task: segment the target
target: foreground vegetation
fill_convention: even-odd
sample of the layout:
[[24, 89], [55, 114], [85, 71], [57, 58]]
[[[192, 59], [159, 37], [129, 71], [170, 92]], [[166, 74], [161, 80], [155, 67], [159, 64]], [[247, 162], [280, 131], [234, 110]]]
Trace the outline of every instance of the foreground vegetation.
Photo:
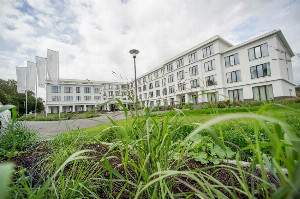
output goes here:
[[[17, 131], [17, 127], [11, 126], [1, 137], [9, 137], [13, 142], [13, 146], [7, 146], [7, 151], [2, 153], [3, 160], [13, 161], [20, 167], [15, 168], [13, 179], [8, 192], [10, 198], [54, 198], [58, 197], [65, 198], [83, 197], [96, 198], [232, 198], [251, 198], [295, 198], [299, 196], [300, 178], [300, 166], [299, 162], [300, 142], [299, 135], [300, 131], [300, 105], [295, 103], [286, 105], [266, 104], [260, 107], [217, 109], [202, 109], [190, 111], [174, 110], [164, 114], [151, 114], [151, 110], [145, 108], [145, 114], [134, 113], [124, 107], [125, 120], [116, 121], [96, 127], [63, 133], [46, 142], [35, 142], [34, 134], [20, 136], [27, 133], [26, 128], [22, 127]], [[12, 172], [12, 165], [1, 165], [1, 170], [6, 170], [5, 174]], [[252, 163], [249, 167], [245, 167], [240, 164], [241, 159]], [[18, 142], [26, 143], [27, 137], [33, 140], [19, 147]], [[236, 160], [236, 165], [227, 164], [229, 160]], [[26, 166], [33, 159], [32, 167]], [[261, 166], [261, 170], [256, 169], [257, 164]], [[29, 153], [18, 156], [23, 151]], [[4, 141], [1, 146], [5, 145], [8, 141]], [[129, 113], [133, 117], [127, 117]], [[226, 177], [225, 181], [222, 176]]]

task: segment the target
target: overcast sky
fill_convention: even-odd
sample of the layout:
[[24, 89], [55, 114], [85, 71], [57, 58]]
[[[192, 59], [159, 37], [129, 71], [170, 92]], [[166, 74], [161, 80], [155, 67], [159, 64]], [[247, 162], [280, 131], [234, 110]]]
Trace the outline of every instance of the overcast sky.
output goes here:
[[26, 61], [35, 61], [35, 55], [45, 57], [48, 49], [59, 51], [60, 71], [60, 78], [118, 81], [127, 81], [134, 77], [133, 60], [128, 50], [135, 48], [141, 52], [137, 57], [137, 74], [140, 75], [155, 67], [159, 66], [165, 61], [178, 54], [216, 35], [220, 36], [235, 45], [275, 29], [281, 29], [296, 56], [292, 59], [295, 84], [300, 85], [300, 1], [277, 0], [279, 1], [259, 0], [244, 1], [236, 0], [217, 1], [203, 0], [97, 0], [93, 1], [85, 0], [26, 0], [0, 0], [0, 79], [16, 79], [15, 66], [25, 66]]

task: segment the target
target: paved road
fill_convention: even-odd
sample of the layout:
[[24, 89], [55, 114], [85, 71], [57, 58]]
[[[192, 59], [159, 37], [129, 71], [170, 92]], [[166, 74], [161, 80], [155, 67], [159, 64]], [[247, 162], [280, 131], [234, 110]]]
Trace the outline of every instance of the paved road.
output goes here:
[[104, 123], [108, 123], [111, 121], [106, 117], [108, 116], [114, 120], [118, 120], [125, 119], [124, 113], [122, 112], [109, 112], [105, 114], [104, 114], [99, 117], [87, 119], [68, 120], [58, 121], [29, 121], [23, 122], [30, 128], [37, 131], [41, 136], [45, 136], [52, 135], [62, 132], [72, 130], [82, 129], [84, 128], [96, 126]]

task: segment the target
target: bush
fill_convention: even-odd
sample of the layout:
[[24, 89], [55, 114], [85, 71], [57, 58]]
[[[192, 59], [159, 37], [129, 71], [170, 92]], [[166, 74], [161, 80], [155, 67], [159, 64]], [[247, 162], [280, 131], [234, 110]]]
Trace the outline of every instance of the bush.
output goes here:
[[14, 148], [15, 152], [14, 150], [14, 155], [19, 152], [25, 151], [36, 145], [37, 139], [37, 137], [36, 132], [31, 130], [23, 124], [21, 123], [15, 123], [11, 131], [9, 126], [2, 131], [0, 137], [0, 156], [7, 156], [9, 152], [13, 151]]

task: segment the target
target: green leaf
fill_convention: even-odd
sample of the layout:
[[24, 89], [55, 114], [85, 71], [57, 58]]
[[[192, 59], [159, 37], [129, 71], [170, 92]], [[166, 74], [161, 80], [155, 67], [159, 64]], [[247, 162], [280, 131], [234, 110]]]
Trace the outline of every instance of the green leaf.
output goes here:
[[7, 110], [11, 109], [16, 106], [12, 105], [3, 105], [5, 106], [1, 106], [0, 109], [0, 113]]
[[3, 199], [7, 197], [8, 191], [8, 187], [11, 181], [11, 175], [14, 171], [14, 164], [12, 163], [8, 163], [9, 162], [5, 163], [1, 163], [0, 166], [0, 199]]

